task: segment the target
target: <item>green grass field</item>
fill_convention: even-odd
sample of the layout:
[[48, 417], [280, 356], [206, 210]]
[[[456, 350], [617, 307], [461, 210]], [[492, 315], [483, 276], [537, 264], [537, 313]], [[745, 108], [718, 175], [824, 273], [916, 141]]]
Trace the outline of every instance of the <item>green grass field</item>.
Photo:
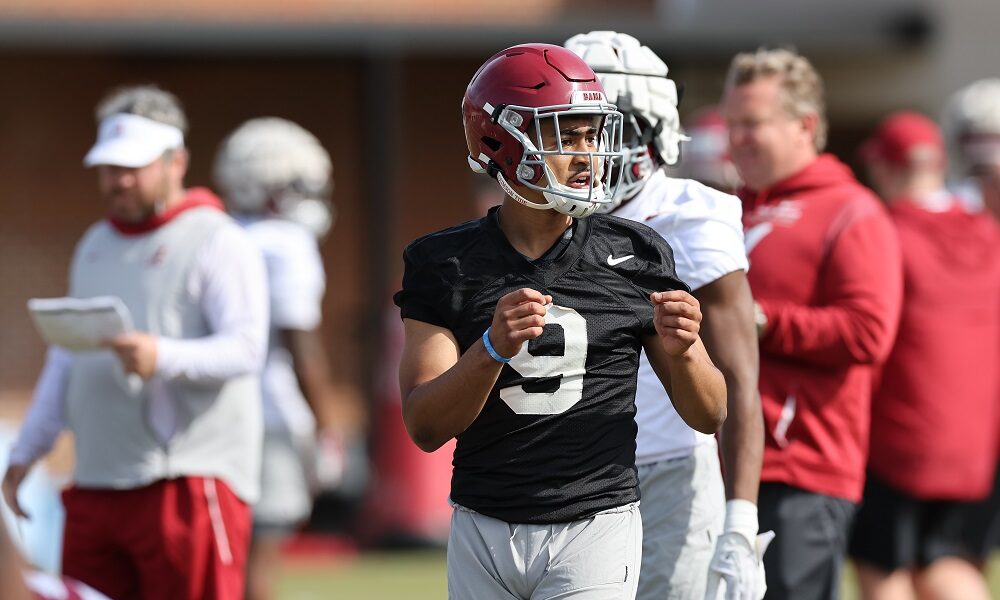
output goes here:
[[[446, 598], [445, 559], [443, 551], [420, 551], [422, 552], [370, 553], [328, 560], [288, 561], [284, 564], [279, 587], [279, 600], [442, 600]], [[1000, 599], [1000, 554], [991, 561], [989, 572], [991, 596]], [[852, 574], [849, 569], [846, 574], [842, 600], [858, 600]]]
[[278, 591], [278, 600], [335, 600], [339, 599], [378, 600], [441, 600], [447, 597], [445, 557], [444, 551], [420, 551], [415, 552], [369, 553], [337, 558], [326, 561], [315, 559], [304, 561], [288, 561], [284, 563]]

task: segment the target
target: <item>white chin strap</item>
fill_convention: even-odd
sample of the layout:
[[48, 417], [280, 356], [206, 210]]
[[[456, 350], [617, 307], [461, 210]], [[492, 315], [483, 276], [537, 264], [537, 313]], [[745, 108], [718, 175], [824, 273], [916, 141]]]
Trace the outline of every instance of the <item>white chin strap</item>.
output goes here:
[[[528, 207], [539, 210], [551, 209], [575, 218], [583, 218], [595, 213], [605, 205], [611, 203], [597, 202], [587, 199], [576, 199], [562, 194], [540, 191], [547, 202], [543, 203], [529, 201], [516, 191], [507, 181], [501, 172], [497, 171], [496, 178], [502, 189], [514, 200]], [[603, 197], [608, 197], [603, 183], [597, 182], [597, 186], [591, 191], [599, 193]], [[557, 183], [552, 183], [547, 172], [545, 177], [550, 180], [549, 187], [561, 188], [567, 192], [573, 189]]]
[[546, 197], [547, 202], [543, 204], [532, 202], [526, 199], [515, 190], [507, 181], [501, 172], [497, 171], [496, 178], [501, 188], [512, 198], [516, 201], [530, 208], [541, 210], [554, 209], [555, 205], [550, 198]]

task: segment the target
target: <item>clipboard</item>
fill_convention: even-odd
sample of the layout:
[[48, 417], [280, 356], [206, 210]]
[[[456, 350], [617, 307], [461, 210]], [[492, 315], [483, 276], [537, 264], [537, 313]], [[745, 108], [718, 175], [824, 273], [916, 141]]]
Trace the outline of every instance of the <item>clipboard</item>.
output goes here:
[[113, 296], [100, 296], [84, 299], [68, 297], [52, 298], [33, 298], [28, 301], [27, 307], [36, 328], [43, 339], [50, 345], [55, 345], [74, 351], [85, 351], [101, 349], [101, 340], [132, 331], [132, 319], [128, 309], [120, 298]]

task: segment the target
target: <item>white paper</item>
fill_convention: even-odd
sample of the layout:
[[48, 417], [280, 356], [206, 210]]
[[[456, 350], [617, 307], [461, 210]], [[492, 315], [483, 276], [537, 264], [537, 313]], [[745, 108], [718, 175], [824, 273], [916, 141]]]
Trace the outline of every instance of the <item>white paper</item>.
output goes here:
[[102, 296], [84, 299], [66, 297], [41, 299], [37, 298], [28, 300], [28, 308], [37, 330], [48, 344], [60, 346], [73, 351], [80, 351], [101, 349], [101, 340], [131, 331], [132, 327], [131, 315], [120, 298], [111, 296]]

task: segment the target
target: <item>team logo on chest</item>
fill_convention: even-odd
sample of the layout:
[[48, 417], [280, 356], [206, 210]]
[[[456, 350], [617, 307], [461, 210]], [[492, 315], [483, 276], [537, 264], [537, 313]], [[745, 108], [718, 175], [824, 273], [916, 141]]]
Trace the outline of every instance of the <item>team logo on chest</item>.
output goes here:
[[751, 254], [755, 247], [767, 236], [774, 231], [776, 225], [784, 226], [791, 225], [802, 217], [802, 208], [798, 200], [786, 199], [773, 204], [757, 208], [748, 216], [744, 239], [747, 255]]
[[758, 207], [749, 215], [747, 220], [749, 225], [751, 226], [764, 222], [770, 222], [783, 225], [789, 225], [794, 223], [800, 219], [802, 215], [802, 210], [801, 203], [797, 200], [790, 198], [775, 203]]
[[156, 249], [147, 261], [147, 265], [151, 267], [155, 267], [161, 265], [166, 255], [167, 251], [166, 246], [161, 245]]

